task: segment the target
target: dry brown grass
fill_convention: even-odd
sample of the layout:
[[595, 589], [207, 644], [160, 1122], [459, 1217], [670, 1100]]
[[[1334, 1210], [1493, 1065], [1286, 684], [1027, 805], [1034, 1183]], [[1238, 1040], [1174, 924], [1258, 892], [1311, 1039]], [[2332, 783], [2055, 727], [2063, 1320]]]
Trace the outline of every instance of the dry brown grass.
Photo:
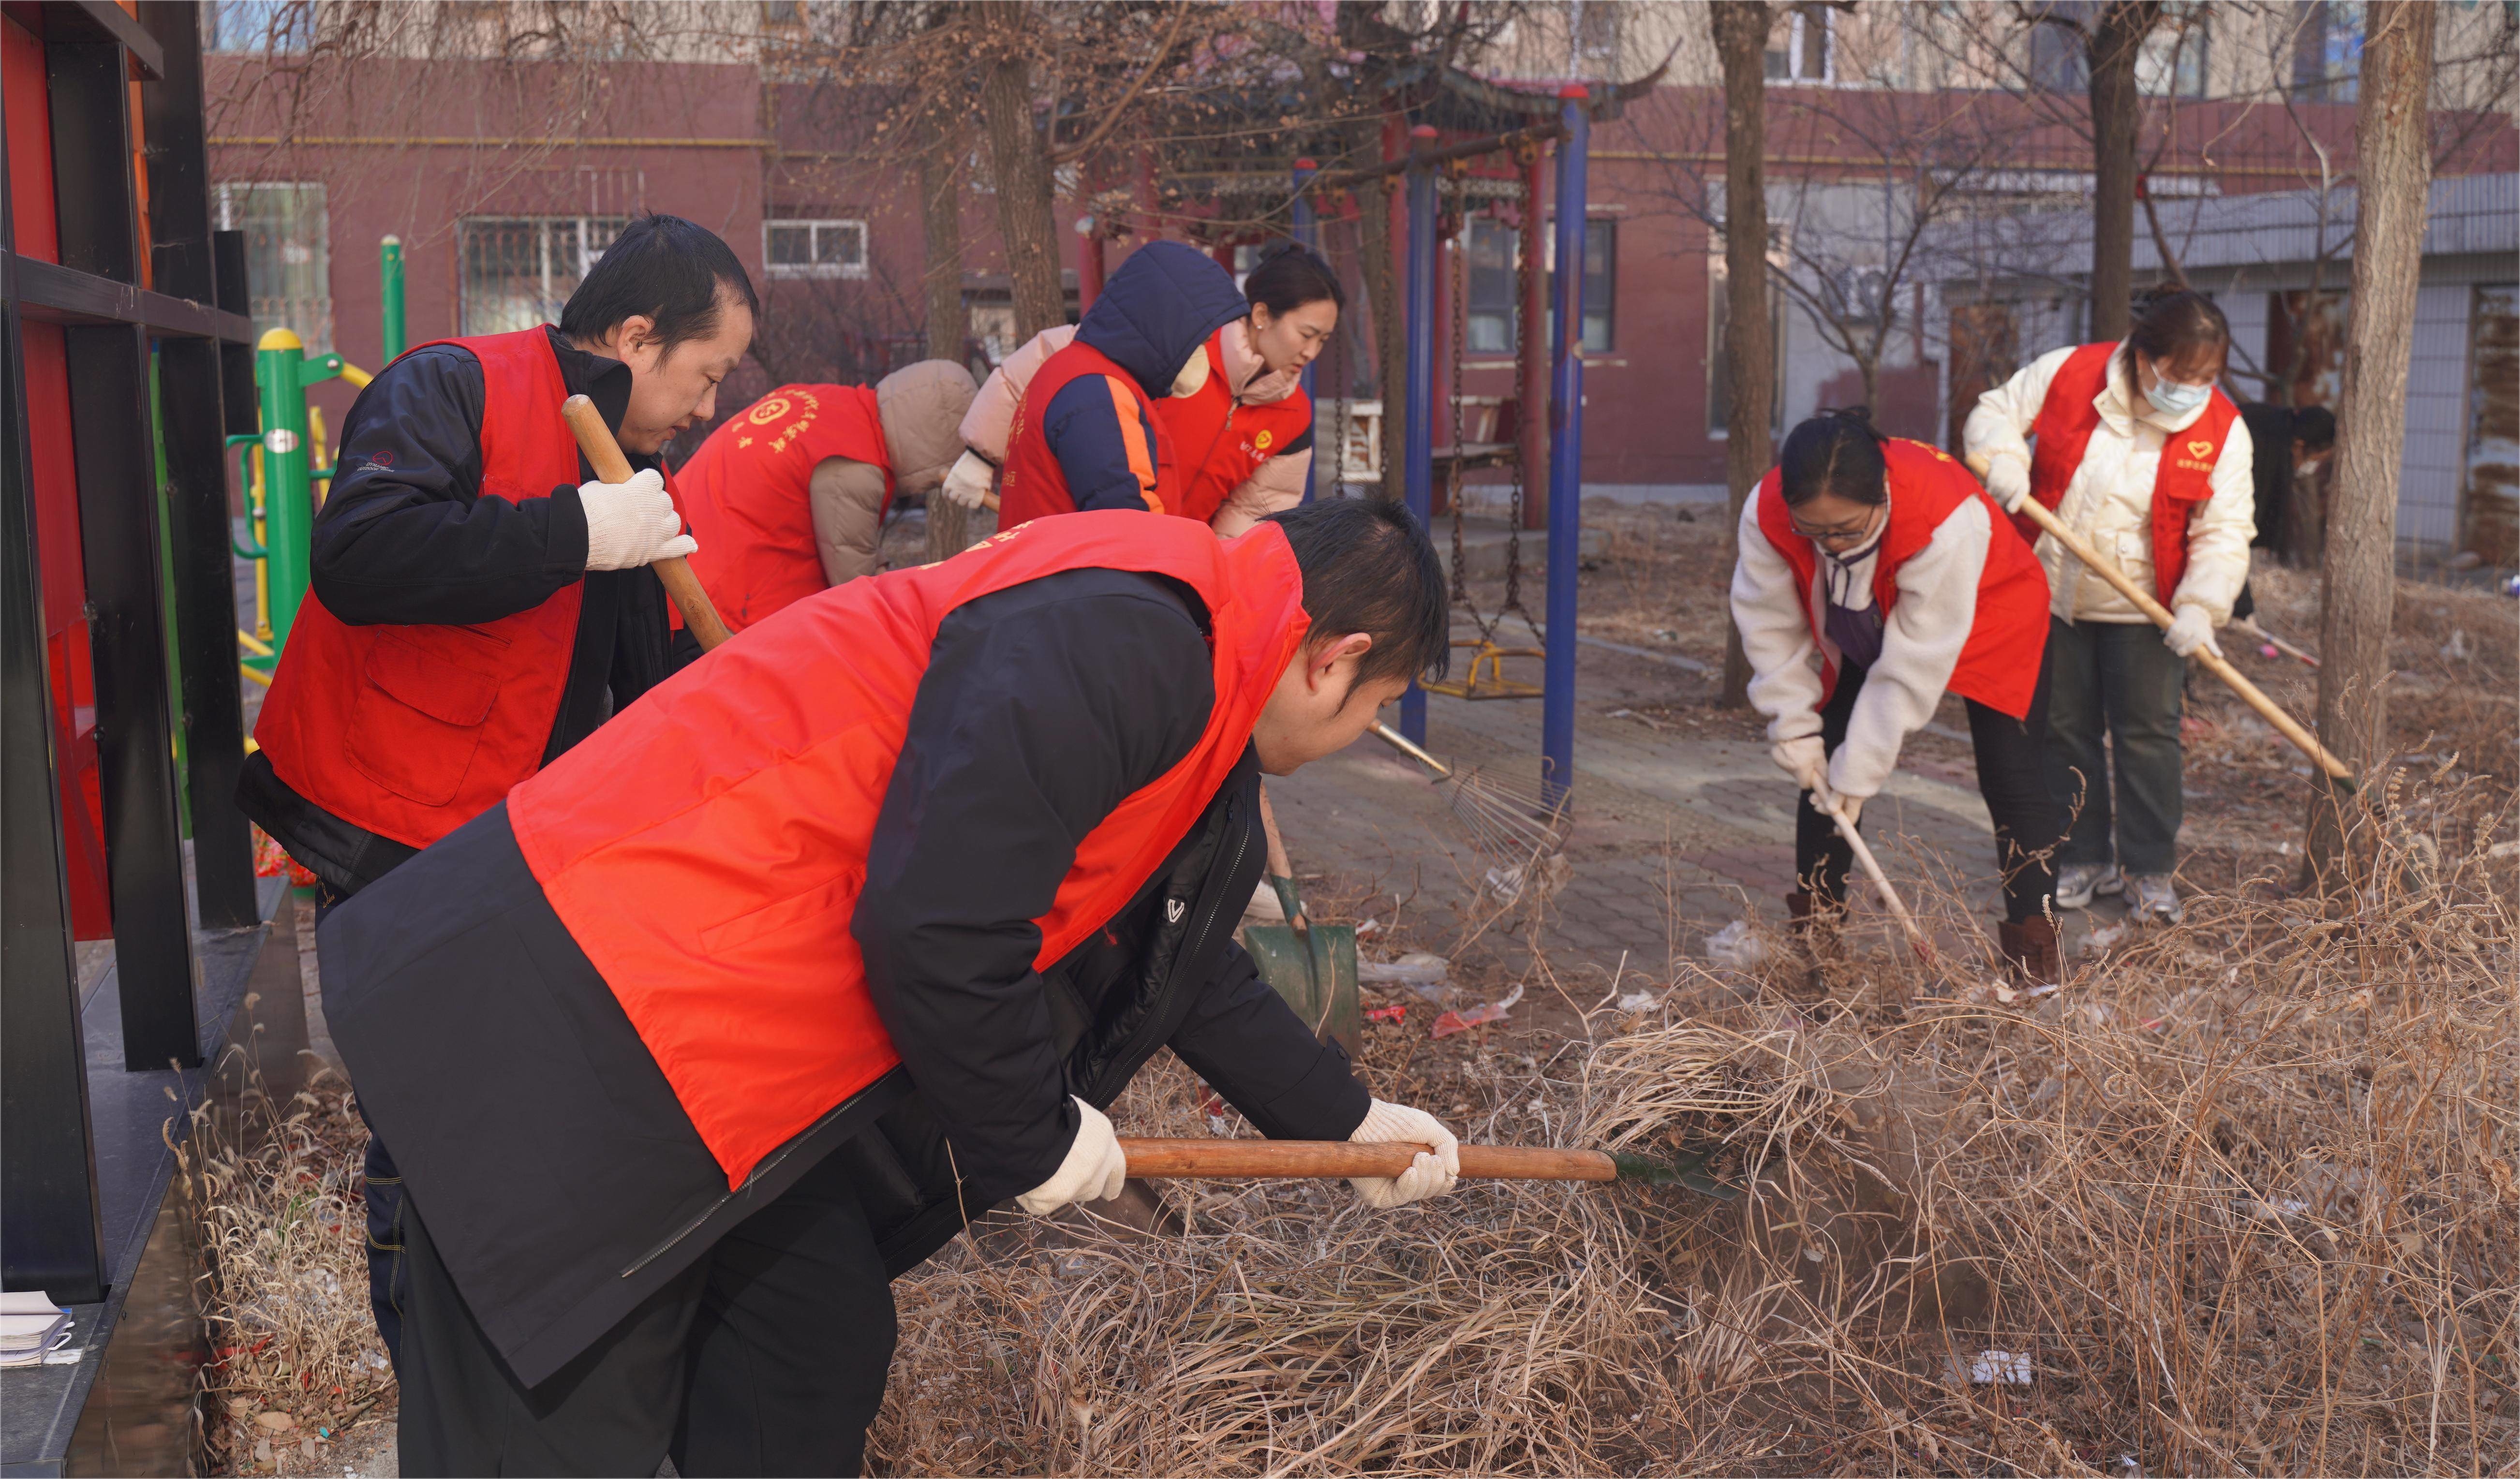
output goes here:
[[348, 1086], [311, 1054], [299, 1054], [312, 1075], [304, 1088], [280, 1101], [233, 1048], [216, 1066], [220, 1089], [196, 1114], [179, 1154], [205, 1261], [196, 1288], [211, 1350], [202, 1370], [204, 1472], [254, 1474], [320, 1472], [344, 1432], [392, 1403], [394, 1380], [370, 1314], [359, 1170], [368, 1133], [351, 1105]]
[[[1830, 966], [1818, 1000], [1781, 940], [1776, 969], [1752, 978], [1688, 973], [1651, 1017], [1591, 1018], [1590, 1034], [1523, 1057], [1479, 1046], [1467, 1118], [1477, 1139], [1707, 1147], [1747, 1194], [1729, 1204], [1661, 1190], [1484, 1186], [1392, 1216], [1358, 1209], [1338, 1187], [1174, 1187], [1185, 1232], [958, 1247], [898, 1286], [905, 1328], [875, 1450], [887, 1472], [2033, 1472], [2482, 1473], [2520, 1462], [2520, 1217], [2513, 862], [2490, 853], [2510, 814], [2479, 782], [2446, 794], [2404, 777], [2372, 787], [2394, 807], [2353, 897], [2292, 899], [2262, 883], [2194, 902], [2188, 920], [2083, 967], [2060, 995], [1999, 1005], [1966, 951], [1930, 975], [1883, 941]], [[1202, 1134], [1193, 1084], [1174, 1067], [1142, 1080], [1119, 1116], [1139, 1133]], [[1378, 1093], [1435, 1093], [1422, 1053], [1368, 1053]], [[2029, 1357], [2028, 1385], [1976, 1383], [1970, 1369], [1991, 1349]], [[1963, 927], [1950, 899], [1929, 902], [1949, 933]]]

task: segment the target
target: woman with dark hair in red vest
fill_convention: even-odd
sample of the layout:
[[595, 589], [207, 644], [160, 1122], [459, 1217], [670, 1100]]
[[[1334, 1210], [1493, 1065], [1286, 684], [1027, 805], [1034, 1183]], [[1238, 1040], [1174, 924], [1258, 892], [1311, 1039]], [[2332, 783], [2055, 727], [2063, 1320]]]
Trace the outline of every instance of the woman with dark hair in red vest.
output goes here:
[[[668, 675], [667, 603], [651, 561], [693, 552], [656, 453], [676, 431], [713, 414], [714, 389], [747, 351], [757, 303], [741, 262], [715, 235], [676, 216], [649, 215], [627, 225], [567, 301], [559, 325], [427, 343], [394, 360], [361, 393], [344, 423], [335, 482], [311, 533], [311, 583], [264, 700], [239, 789], [239, 807], [321, 880], [320, 916], [494, 804]], [[373, 1305], [389, 1353], [399, 1346], [398, 1178], [380, 1139], [369, 1146], [367, 1190]], [[626, 483], [602, 483], [585, 465], [561, 411], [568, 395], [590, 395], [638, 470]]]
[[2051, 916], [2052, 851], [2060, 829], [2041, 767], [2048, 702], [2042, 659], [2047, 585], [2032, 552], [1968, 473], [1947, 454], [1912, 441], [1880, 437], [1862, 411], [1827, 413], [1798, 425], [1743, 513], [1730, 604], [1754, 674], [1748, 690], [1753, 706], [1769, 716], [1775, 761], [1801, 785], [1795, 831], [1799, 889], [1787, 899], [1792, 918], [1816, 946], [1833, 931], [1853, 853], [1823, 809], [1840, 808], [1854, 821], [1890, 777], [1907, 737], [1927, 723], [1947, 691], [1965, 699], [1980, 787], [1998, 838], [2005, 918], [2000, 929], [2001, 952], [2021, 978], [2045, 984], [2060, 980], [2061, 962]]
[[2049, 789], [2072, 816], [2056, 885], [2059, 908], [2083, 909], [2097, 895], [2132, 891], [2135, 918], [2175, 921], [2184, 914], [2173, 881], [2183, 803], [2182, 705], [2187, 656], [2201, 648], [2220, 652], [2213, 629], [2228, 622], [2247, 577], [2254, 525], [2254, 441], [2236, 407], [2219, 388], [2230, 337], [2223, 313], [2202, 293], [2182, 290], [2160, 292], [2142, 309], [2127, 340], [2053, 350], [1981, 397], [1964, 427], [1968, 465], [1985, 470], [1987, 489], [2008, 513], [2034, 497], [2176, 615], [2164, 630], [2023, 516], [2015, 515], [2024, 536], [2035, 541], [2051, 588], [2048, 652], [2053, 696]]
[[[1316, 252], [1288, 243], [1266, 257], [1242, 282], [1248, 314], [1217, 330], [1205, 342], [1205, 380], [1193, 392], [1158, 398], [1153, 410], [1180, 461], [1180, 491], [1163, 512], [1207, 522], [1221, 537], [1234, 537], [1264, 516], [1301, 503], [1313, 461], [1314, 409], [1300, 379], [1336, 332], [1345, 296], [1333, 271]], [[962, 440], [970, 448], [944, 481], [944, 494], [968, 508], [980, 507], [1005, 457], [1018, 405], [1047, 360], [1073, 341], [1081, 330], [1062, 326], [1043, 332], [994, 369], [962, 424]]]
[[797, 383], [778, 386], [717, 427], [677, 472], [683, 508], [700, 549], [690, 561], [730, 631], [740, 631], [807, 596], [878, 570], [884, 515], [896, 498], [932, 493], [962, 448], [957, 430], [976, 389], [968, 369], [952, 361], [928, 359], [893, 372], [874, 386]]

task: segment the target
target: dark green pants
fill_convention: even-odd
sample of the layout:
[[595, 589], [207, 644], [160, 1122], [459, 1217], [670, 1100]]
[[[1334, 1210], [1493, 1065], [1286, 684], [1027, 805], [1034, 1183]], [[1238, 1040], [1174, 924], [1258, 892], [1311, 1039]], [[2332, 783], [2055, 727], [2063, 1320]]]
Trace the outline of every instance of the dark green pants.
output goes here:
[[2047, 655], [2050, 694], [2045, 763], [2051, 796], [2071, 819], [2059, 865], [2115, 863], [2128, 874], [2172, 873], [2182, 813], [2183, 755], [2180, 734], [2185, 662], [2165, 647], [2159, 629], [2144, 623], [2067, 622], [2051, 617]]

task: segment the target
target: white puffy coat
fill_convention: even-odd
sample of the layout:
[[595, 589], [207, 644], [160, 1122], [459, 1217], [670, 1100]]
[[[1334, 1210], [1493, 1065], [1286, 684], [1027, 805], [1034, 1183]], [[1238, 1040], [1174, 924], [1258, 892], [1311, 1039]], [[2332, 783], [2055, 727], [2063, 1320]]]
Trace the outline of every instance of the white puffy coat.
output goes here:
[[[2100, 417], [2056, 512], [2060, 520], [2106, 556], [2141, 590], [2154, 587], [2150, 510], [2160, 458], [2169, 437], [2194, 424], [2203, 409], [2170, 423], [2157, 422], [2132, 382], [2122, 354], [2113, 356], [2107, 384], [2092, 402]], [[2245, 424], [2235, 419], [2209, 480], [2210, 495], [2188, 525], [2188, 564], [2169, 605], [2200, 605], [2218, 627], [2228, 621], [2233, 602], [2249, 573], [2249, 544], [2254, 535], [2253, 447]], [[2028, 437], [2055, 374], [2075, 348], [2051, 350], [1983, 396], [1965, 421], [1963, 442], [1966, 459], [2013, 457], [2029, 465]], [[2053, 615], [2069, 621], [2142, 623], [2149, 618], [2044, 533], [2035, 546], [2048, 578]]]

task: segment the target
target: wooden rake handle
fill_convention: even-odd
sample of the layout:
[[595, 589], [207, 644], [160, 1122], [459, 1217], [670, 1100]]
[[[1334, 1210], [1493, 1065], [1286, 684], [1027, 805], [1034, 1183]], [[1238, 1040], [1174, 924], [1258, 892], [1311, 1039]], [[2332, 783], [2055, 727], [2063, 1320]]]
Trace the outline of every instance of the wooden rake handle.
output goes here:
[[1841, 809], [1830, 808], [1826, 812], [1866, 874], [1881, 893], [1885, 902], [1921, 960], [1931, 965], [1935, 959], [1931, 944], [1888, 879], [1871, 849]]
[[[715, 649], [733, 635], [685, 559], [673, 556], [652, 563], [667, 593], [703, 651]], [[625, 482], [634, 474], [615, 438], [590, 398], [581, 394], [568, 397], [562, 407], [563, 417], [598, 478], [608, 483]]]
[[[2239, 672], [2229, 661], [2206, 648], [2192, 654], [2288, 740], [2297, 746], [2329, 776], [2352, 789], [2353, 771], [2324, 747], [2318, 739]], [[2164, 630], [2171, 626], [2175, 617], [2154, 597], [2135, 584], [2116, 565], [2067, 527], [2033, 497], [2023, 501], [2020, 511]], [[1989, 459], [1975, 457], [1969, 463], [1970, 470], [1983, 479]]]
[[[1415, 1156], [1433, 1147], [1410, 1143], [1377, 1143], [1121, 1138], [1130, 1177], [1160, 1180], [1217, 1180], [1393, 1178], [1409, 1170]], [[1617, 1181], [1620, 1172], [1612, 1156], [1602, 1151], [1521, 1146], [1462, 1144], [1459, 1148], [1461, 1174], [1464, 1179], [1602, 1182]]]

